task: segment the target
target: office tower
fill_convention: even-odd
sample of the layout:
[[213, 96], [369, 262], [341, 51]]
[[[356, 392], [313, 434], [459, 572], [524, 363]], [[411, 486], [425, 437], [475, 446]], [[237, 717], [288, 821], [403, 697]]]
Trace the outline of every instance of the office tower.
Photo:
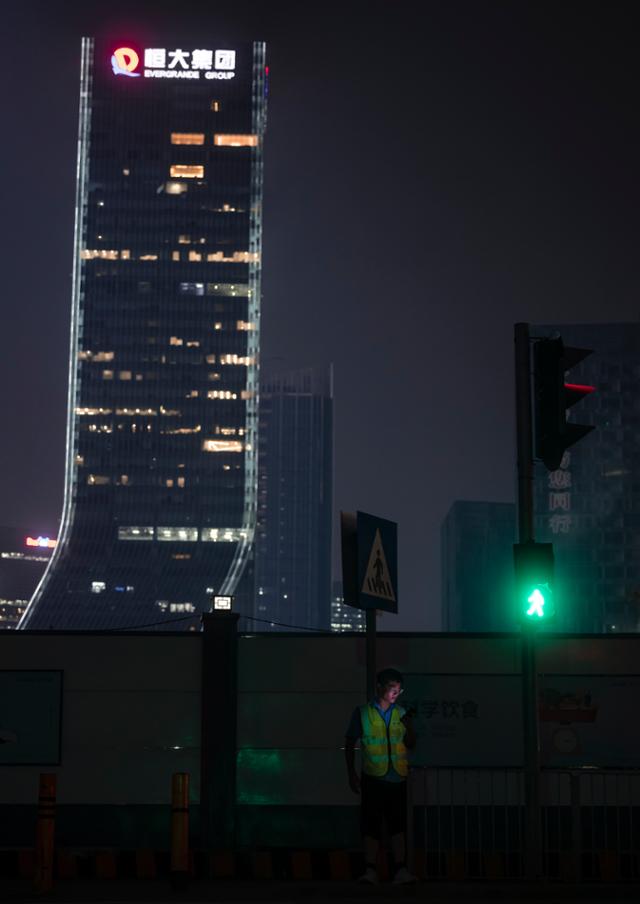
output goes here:
[[185, 43], [145, 46], [132, 41], [116, 47], [94, 39], [82, 40], [79, 136], [65, 495], [61, 538], [51, 564], [21, 623], [20, 628], [95, 629], [164, 625], [174, 630], [196, 626], [213, 593], [237, 593], [251, 553], [255, 532], [257, 477], [257, 393], [261, 239], [262, 149], [266, 117], [265, 45], [227, 43], [205, 34]]
[[331, 631], [336, 633], [353, 632], [351, 631], [364, 632], [366, 628], [366, 615], [365, 611], [349, 606], [344, 603], [344, 595], [342, 581], [334, 581], [332, 585], [331, 604]]
[[0, 527], [0, 629], [10, 629], [16, 627], [32, 595], [42, 576], [56, 544], [55, 539], [32, 533], [21, 529], [9, 527]]
[[442, 524], [441, 533], [442, 592], [442, 630], [451, 632], [512, 631], [517, 629], [513, 592], [513, 545], [516, 539], [516, 509], [513, 503], [455, 501], [452, 505]]
[[333, 404], [332, 371], [330, 367], [295, 371], [267, 376], [261, 385], [258, 514], [255, 570], [256, 598], [254, 614], [257, 621], [246, 626], [251, 630], [287, 630], [271, 621], [329, 630], [330, 620], [333, 445]]
[[555, 555], [555, 621], [550, 630], [593, 632], [638, 631], [640, 626], [640, 479], [638, 472], [640, 433], [640, 325], [635, 323], [605, 324], [560, 324], [531, 326], [531, 336], [562, 336], [565, 345], [591, 349], [595, 352], [568, 373], [567, 381], [595, 386], [597, 390], [569, 411], [570, 420], [583, 424], [594, 424], [596, 429], [566, 452], [559, 469], [549, 473], [541, 464], [536, 467], [535, 502], [537, 539], [553, 542]]

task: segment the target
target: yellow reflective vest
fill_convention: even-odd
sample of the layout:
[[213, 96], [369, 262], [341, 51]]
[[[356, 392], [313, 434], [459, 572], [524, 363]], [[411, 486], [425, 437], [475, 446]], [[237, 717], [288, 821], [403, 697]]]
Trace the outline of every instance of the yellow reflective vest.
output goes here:
[[379, 711], [371, 704], [364, 704], [360, 709], [362, 728], [361, 748], [363, 773], [375, 777], [383, 777], [389, 770], [391, 765], [400, 776], [407, 776], [408, 770], [407, 748], [404, 743], [406, 729], [401, 719], [405, 712], [402, 707], [394, 706], [388, 728]]

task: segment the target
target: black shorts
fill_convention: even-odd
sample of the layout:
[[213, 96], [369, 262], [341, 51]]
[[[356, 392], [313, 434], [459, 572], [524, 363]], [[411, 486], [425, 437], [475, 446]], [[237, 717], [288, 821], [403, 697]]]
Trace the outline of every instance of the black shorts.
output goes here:
[[390, 782], [363, 774], [361, 780], [361, 830], [362, 834], [378, 840], [382, 838], [385, 827], [388, 835], [392, 836], [406, 831], [406, 782]]

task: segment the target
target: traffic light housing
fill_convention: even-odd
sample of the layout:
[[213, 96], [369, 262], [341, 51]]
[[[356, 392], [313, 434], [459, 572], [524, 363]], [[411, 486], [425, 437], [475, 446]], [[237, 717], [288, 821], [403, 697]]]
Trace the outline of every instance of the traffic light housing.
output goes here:
[[565, 347], [561, 337], [536, 339], [534, 347], [534, 374], [535, 454], [550, 471], [558, 469], [565, 451], [589, 433], [594, 427], [567, 421], [567, 409], [595, 390], [593, 386], [565, 382], [565, 373], [591, 354], [593, 350]]
[[554, 576], [554, 558], [552, 543], [537, 543], [532, 541], [514, 545], [514, 566], [518, 613], [523, 624], [536, 625], [549, 621], [555, 613], [553, 590]]

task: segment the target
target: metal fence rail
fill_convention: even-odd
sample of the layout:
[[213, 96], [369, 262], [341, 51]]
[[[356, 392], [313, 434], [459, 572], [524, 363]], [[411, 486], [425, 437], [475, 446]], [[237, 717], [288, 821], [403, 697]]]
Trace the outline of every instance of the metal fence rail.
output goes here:
[[[524, 874], [525, 814], [523, 770], [517, 769], [429, 767], [412, 768], [408, 788], [410, 806], [409, 847], [414, 853], [414, 869], [426, 878], [475, 879], [522, 878]], [[640, 881], [640, 771], [580, 770], [544, 770], [541, 775], [541, 794], [540, 803], [542, 872], [545, 878], [572, 881]]]

